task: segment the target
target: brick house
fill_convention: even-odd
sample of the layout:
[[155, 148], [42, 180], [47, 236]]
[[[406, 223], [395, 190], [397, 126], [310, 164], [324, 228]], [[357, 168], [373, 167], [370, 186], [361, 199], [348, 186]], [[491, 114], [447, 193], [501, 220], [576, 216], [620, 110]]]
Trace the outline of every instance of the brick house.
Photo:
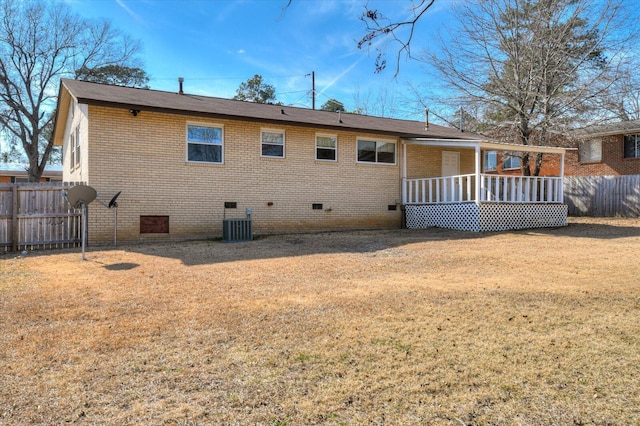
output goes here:
[[[29, 165], [20, 163], [2, 163], [0, 166], [0, 184], [7, 183], [23, 183], [28, 182], [28, 172], [27, 172]], [[48, 165], [45, 169], [41, 177], [40, 182], [51, 182], [62, 181], [62, 166], [58, 165]]]
[[[566, 205], [562, 205], [562, 176], [526, 179], [481, 173], [483, 152], [532, 150], [528, 147], [493, 143], [479, 136], [421, 122], [253, 103], [179, 93], [129, 88], [63, 79], [60, 86], [53, 143], [63, 147], [64, 182], [83, 182], [95, 188], [103, 202], [122, 190], [119, 200], [118, 239], [132, 241], [221, 237], [223, 218], [241, 218], [250, 212], [254, 231], [259, 234], [326, 230], [442, 226], [456, 229], [483, 230], [482, 208], [491, 208], [492, 229], [566, 225]], [[89, 241], [108, 242], [113, 234], [112, 213], [95, 202], [89, 215]], [[563, 159], [563, 148], [536, 148]]]
[[567, 152], [565, 170], [566, 176], [603, 176], [640, 175], [640, 120], [633, 120], [598, 126], [594, 126], [574, 131], [571, 136], [576, 139], [577, 150]]

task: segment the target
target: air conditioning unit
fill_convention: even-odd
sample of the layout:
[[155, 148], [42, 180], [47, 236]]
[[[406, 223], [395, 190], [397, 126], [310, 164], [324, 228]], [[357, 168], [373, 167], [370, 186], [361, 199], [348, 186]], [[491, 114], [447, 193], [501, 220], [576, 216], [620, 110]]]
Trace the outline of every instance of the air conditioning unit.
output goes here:
[[244, 218], [240, 219], [223, 219], [223, 242], [230, 242], [249, 241], [253, 239], [252, 234], [252, 220], [248, 218]]

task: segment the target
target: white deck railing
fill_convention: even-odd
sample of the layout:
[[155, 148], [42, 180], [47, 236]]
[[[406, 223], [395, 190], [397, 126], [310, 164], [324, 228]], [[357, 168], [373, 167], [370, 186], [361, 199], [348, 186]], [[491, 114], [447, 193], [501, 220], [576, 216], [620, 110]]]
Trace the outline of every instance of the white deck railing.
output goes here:
[[480, 184], [479, 199], [476, 200], [476, 174], [461, 175], [433, 178], [405, 179], [403, 183], [403, 204], [436, 204], [482, 202], [515, 203], [563, 203], [563, 177], [512, 176], [485, 174], [480, 175]]

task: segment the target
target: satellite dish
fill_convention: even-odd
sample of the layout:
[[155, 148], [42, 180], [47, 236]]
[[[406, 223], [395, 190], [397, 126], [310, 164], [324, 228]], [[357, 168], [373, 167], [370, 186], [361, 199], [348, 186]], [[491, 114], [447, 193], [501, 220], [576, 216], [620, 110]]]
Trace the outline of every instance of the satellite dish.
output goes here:
[[78, 185], [71, 188], [67, 191], [66, 197], [69, 203], [75, 208], [76, 208], [83, 204], [87, 205], [96, 199], [97, 193], [95, 189], [89, 186], [85, 185]]
[[108, 207], [109, 209], [113, 207], [118, 207], [117, 201], [116, 201], [119, 196], [121, 193], [121, 191], [120, 191], [114, 195], [110, 201], [108, 205]]

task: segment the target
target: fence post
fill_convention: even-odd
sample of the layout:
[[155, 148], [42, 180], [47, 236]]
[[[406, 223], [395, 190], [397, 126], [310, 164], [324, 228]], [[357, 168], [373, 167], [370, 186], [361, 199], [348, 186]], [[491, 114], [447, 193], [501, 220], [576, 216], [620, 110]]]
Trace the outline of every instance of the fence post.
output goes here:
[[18, 211], [18, 184], [14, 183], [12, 190], [12, 236], [11, 234], [12, 250], [13, 252], [17, 251], [19, 239]]

